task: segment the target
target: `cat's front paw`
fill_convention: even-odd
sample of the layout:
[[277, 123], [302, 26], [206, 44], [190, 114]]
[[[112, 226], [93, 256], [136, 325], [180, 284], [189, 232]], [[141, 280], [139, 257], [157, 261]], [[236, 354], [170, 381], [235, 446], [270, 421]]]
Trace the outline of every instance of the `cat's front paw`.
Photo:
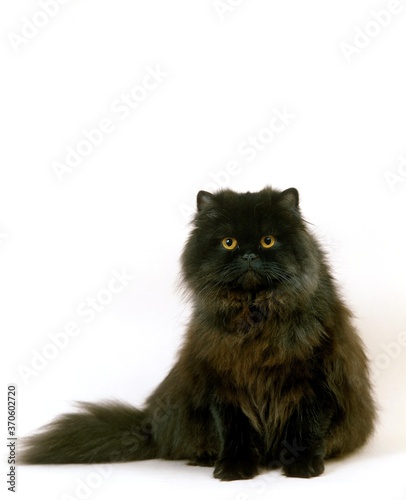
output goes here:
[[258, 467], [256, 463], [252, 461], [245, 459], [219, 459], [216, 464], [213, 475], [214, 477], [223, 481], [243, 480], [252, 478], [258, 474]]
[[308, 478], [315, 477], [321, 475], [324, 471], [324, 459], [320, 456], [317, 455], [312, 457], [303, 457], [301, 460], [299, 456], [293, 463], [283, 465], [283, 472], [287, 477], [291, 477]]

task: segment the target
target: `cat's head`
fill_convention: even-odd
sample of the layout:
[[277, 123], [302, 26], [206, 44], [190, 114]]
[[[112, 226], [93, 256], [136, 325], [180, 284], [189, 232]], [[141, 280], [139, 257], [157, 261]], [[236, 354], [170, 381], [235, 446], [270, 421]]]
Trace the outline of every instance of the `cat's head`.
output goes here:
[[280, 191], [268, 187], [257, 193], [237, 193], [230, 190], [222, 190], [214, 194], [203, 191], [199, 192], [197, 198], [197, 212], [194, 219], [194, 228], [185, 247], [182, 258], [183, 275], [186, 283], [195, 293], [215, 296], [221, 290], [227, 290], [246, 292], [256, 292], [262, 290], [274, 290], [289, 286], [304, 287], [305, 282], [317, 271], [317, 246], [307, 231], [299, 209], [299, 195], [295, 188]]

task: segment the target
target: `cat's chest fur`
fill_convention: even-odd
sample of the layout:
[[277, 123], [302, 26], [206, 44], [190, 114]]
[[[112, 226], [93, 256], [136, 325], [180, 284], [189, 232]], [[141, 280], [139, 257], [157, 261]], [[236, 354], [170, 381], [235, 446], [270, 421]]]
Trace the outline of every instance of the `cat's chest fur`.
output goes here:
[[194, 336], [194, 349], [197, 359], [202, 361], [213, 382], [210, 390], [220, 398], [240, 407], [258, 431], [267, 435], [270, 429], [275, 430], [285, 422], [302, 398], [312, 393], [310, 380], [312, 376], [310, 364], [306, 361], [314, 354], [314, 347], [301, 338], [301, 324], [298, 318], [282, 318], [270, 304], [269, 297], [263, 296], [248, 300], [227, 301], [226, 314], [221, 315], [212, 323], [197, 321], [199, 333]]

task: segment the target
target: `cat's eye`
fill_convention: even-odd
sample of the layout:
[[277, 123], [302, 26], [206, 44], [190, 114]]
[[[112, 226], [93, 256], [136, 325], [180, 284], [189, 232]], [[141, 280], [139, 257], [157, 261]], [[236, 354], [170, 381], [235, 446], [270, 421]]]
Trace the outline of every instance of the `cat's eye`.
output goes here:
[[237, 241], [235, 238], [229, 237], [227, 237], [222, 240], [222, 244], [225, 249], [230, 250], [234, 250], [237, 246]]
[[267, 249], [273, 247], [276, 242], [276, 238], [275, 237], [271, 235], [266, 235], [268, 236], [263, 236], [260, 241], [260, 243], [262, 247]]

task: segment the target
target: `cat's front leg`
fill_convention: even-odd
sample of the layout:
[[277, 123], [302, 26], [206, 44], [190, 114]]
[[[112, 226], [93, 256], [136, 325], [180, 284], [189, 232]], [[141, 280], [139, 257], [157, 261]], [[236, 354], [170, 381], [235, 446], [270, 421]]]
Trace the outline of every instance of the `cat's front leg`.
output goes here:
[[212, 412], [216, 425], [218, 431], [221, 444], [221, 453], [215, 465], [214, 473], [214, 477], [224, 481], [228, 481], [245, 479], [249, 479], [257, 475], [259, 471], [259, 462], [258, 435], [241, 409], [233, 405], [226, 403], [216, 403], [212, 405]]
[[306, 404], [302, 404], [291, 417], [286, 428], [285, 439], [282, 443], [282, 448], [280, 457], [284, 474], [288, 477], [292, 477], [309, 478], [321, 475], [324, 471], [325, 439], [326, 433], [331, 421], [331, 412], [319, 402], [314, 401]]

